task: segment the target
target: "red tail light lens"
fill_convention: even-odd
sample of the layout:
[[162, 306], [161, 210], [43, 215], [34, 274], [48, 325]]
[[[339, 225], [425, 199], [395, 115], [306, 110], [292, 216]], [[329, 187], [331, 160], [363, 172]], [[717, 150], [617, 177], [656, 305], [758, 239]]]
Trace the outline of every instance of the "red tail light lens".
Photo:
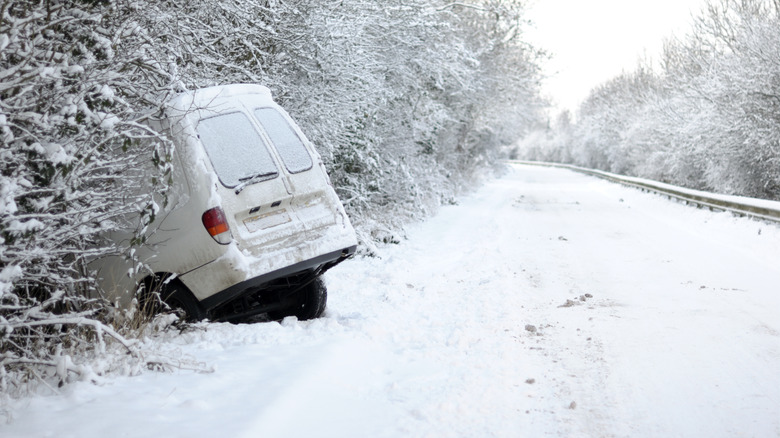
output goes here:
[[223, 210], [219, 206], [205, 211], [202, 216], [202, 221], [205, 228], [214, 239], [216, 241], [221, 244], [226, 244], [230, 243], [232, 239], [232, 235]]

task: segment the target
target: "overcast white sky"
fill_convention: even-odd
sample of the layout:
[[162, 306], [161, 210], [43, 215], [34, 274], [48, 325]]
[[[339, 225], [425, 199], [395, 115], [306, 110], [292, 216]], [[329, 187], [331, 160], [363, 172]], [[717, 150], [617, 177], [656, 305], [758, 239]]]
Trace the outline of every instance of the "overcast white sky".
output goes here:
[[663, 39], [674, 34], [683, 34], [689, 30], [692, 12], [699, 13], [706, 0], [532, 0], [527, 17], [535, 23], [526, 32], [531, 43], [552, 53], [553, 59], [547, 63], [546, 74], [553, 76], [544, 83], [544, 93], [552, 98], [558, 109], [569, 109], [574, 113], [579, 105], [593, 87], [617, 75], [624, 70], [633, 70], [638, 60], [646, 54], [656, 59], [661, 52]]

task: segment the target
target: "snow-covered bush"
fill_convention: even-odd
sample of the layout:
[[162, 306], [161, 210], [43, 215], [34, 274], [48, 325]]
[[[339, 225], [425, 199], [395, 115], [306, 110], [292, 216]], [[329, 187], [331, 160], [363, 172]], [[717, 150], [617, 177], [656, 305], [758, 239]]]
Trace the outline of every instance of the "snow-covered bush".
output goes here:
[[[20, 389], [25, 382], [54, 373], [62, 382], [72, 374], [85, 374], [69, 360], [112, 338], [129, 348], [129, 343], [111, 327], [111, 309], [103, 301], [85, 264], [94, 257], [126, 250], [100, 237], [123, 223], [125, 216], [140, 213], [139, 231], [152, 219], [158, 207], [151, 193], [158, 193], [157, 202], [164, 201], [165, 178], [170, 152], [167, 142], [144, 126], [144, 119], [156, 111], [170, 77], [147, 52], [150, 37], [131, 19], [139, 11], [130, 4], [68, 1], [4, 2], [0, 9], [0, 134], [2, 138], [0, 165], [0, 389], [11, 392]], [[159, 173], [143, 175], [129, 170], [137, 169], [146, 163], [158, 165]], [[149, 186], [153, 191], [134, 197], [128, 187]]]
[[388, 3], [355, 0], [337, 3], [281, 2], [271, 9], [280, 16], [273, 21], [278, 34], [298, 36], [275, 41], [272, 47], [283, 63], [267, 62], [268, 81], [286, 108], [295, 116], [322, 153], [337, 189], [364, 239], [392, 239], [404, 221], [427, 214], [471, 182], [475, 172], [494, 161], [500, 146], [514, 141], [538, 114], [538, 53], [521, 41], [522, 8], [514, 1], [476, 1], [465, 3], [413, 0]]

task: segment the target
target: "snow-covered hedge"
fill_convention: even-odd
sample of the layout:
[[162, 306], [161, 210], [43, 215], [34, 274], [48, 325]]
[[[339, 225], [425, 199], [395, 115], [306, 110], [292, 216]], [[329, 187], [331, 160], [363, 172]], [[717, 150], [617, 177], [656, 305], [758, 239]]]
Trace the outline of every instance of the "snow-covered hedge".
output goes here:
[[574, 124], [568, 114], [561, 115], [551, 128], [538, 131], [520, 143], [518, 157], [547, 161], [552, 160], [662, 181], [691, 188], [728, 194], [780, 200], [780, 3], [773, 0], [711, 0], [695, 20], [689, 35], [668, 41], [658, 69], [643, 63], [636, 71], [625, 73], [594, 89], [581, 106]]
[[[86, 372], [72, 361], [113, 338], [124, 350], [136, 348], [123, 337], [135, 335], [116, 322], [117, 315], [105, 301], [84, 299], [84, 291], [98, 292], [84, 263], [91, 257], [118, 252], [132, 254], [132, 249], [101, 240], [100, 236], [122, 224], [129, 213], [144, 212], [136, 226], [140, 232], [164, 201], [171, 145], [143, 122], [159, 115], [159, 105], [176, 92], [216, 84], [248, 82], [266, 84], [303, 127], [323, 156], [336, 186], [365, 242], [394, 238], [404, 221], [426, 214], [470, 183], [475, 174], [491, 165], [501, 145], [512, 142], [538, 117], [538, 52], [522, 42], [522, 6], [511, 0], [423, 1], [202, 0], [195, 2], [124, 0], [31, 0], [0, 3], [0, 302], [0, 384], [4, 393], [19, 389], [28, 381], [54, 376], [63, 381]], [[130, 197], [127, 186], [150, 186], [145, 196]], [[158, 171], [152, 175], [136, 171], [152, 162]]]
[[[133, 197], [127, 186], [148, 185], [164, 199], [165, 179], [170, 151], [166, 140], [144, 127], [144, 119], [155, 112], [172, 78], [153, 57], [149, 35], [132, 20], [141, 11], [129, 4], [113, 4], [109, 2], [4, 2], [0, 8], [0, 135], [3, 143], [0, 152], [0, 343], [0, 389], [11, 392], [24, 387], [25, 382], [52, 375], [62, 380], [87, 374], [69, 359], [103, 344], [109, 338], [130, 345], [109, 323], [114, 318], [105, 302], [86, 299], [84, 292], [95, 291], [95, 284], [86, 269], [87, 259], [121, 250], [112, 243], [101, 240], [101, 235], [117, 227], [128, 213], [143, 212], [139, 230], [152, 218], [157, 208], [151, 194]], [[145, 162], [156, 163], [160, 173], [146, 176], [132, 171]]]

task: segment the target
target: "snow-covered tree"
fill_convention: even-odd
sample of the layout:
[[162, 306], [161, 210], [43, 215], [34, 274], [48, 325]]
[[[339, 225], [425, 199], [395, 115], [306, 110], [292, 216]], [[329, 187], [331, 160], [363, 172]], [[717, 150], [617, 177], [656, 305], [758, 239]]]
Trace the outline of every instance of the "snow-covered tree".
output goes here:
[[780, 3], [767, 0], [711, 0], [697, 17], [688, 36], [667, 41], [659, 69], [649, 69], [642, 64], [636, 71], [624, 74], [595, 89], [581, 107], [569, 148], [578, 151], [571, 158], [577, 164], [662, 180], [694, 188], [780, 200], [780, 41]]

